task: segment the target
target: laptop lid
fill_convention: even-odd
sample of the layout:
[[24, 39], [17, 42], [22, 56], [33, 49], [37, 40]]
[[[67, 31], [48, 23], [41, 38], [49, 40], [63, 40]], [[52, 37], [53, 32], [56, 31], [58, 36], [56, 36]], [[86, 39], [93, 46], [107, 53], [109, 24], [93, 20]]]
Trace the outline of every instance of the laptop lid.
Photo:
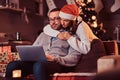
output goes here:
[[45, 54], [43, 48], [44, 47], [39, 46], [25, 45], [19, 45], [21, 46], [16, 46], [16, 48], [22, 61], [39, 61], [41, 59], [46, 60]]

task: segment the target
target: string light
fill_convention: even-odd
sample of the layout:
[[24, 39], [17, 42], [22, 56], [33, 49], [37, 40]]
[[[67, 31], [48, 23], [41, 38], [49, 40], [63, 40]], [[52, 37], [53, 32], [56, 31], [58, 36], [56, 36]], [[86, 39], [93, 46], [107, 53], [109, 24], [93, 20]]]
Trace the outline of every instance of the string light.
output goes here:
[[95, 20], [93, 23], [93, 27], [96, 28], [97, 26], [97, 22]]
[[96, 18], [96, 16], [94, 14], [91, 18], [93, 19], [91, 20], [95, 20]]
[[92, 2], [92, 0], [87, 0], [88, 3]]
[[[96, 18], [97, 13], [95, 11], [95, 6], [93, 0], [77, 0], [79, 3], [78, 5], [80, 6], [80, 9], [82, 9], [80, 15], [83, 19], [90, 27], [95, 35], [99, 37], [100, 38], [105, 32], [105, 30], [104, 32], [102, 28], [101, 30], [101, 26], [98, 24], [97, 23], [97, 16]], [[80, 3], [80, 2], [81, 2], [82, 3]]]

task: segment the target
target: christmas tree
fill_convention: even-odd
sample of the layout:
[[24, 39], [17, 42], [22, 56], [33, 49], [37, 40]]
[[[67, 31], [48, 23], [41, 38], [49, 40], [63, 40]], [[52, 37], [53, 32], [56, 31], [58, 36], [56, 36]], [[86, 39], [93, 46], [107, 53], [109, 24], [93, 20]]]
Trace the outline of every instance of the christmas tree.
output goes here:
[[102, 27], [102, 23], [99, 23], [98, 25], [97, 20], [97, 13], [95, 11], [95, 5], [93, 1], [94, 0], [83, 0], [82, 3], [79, 4], [79, 8], [81, 8], [81, 14], [80, 15], [83, 19], [90, 27], [95, 35], [99, 37], [100, 38], [102, 38], [102, 36], [104, 33], [105, 32], [103, 28]]

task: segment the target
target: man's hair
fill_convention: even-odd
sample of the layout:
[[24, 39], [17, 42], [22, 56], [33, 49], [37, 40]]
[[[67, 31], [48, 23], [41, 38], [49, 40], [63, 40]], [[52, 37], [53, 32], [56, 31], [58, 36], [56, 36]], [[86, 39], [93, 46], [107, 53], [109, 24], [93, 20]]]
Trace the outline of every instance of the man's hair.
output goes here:
[[48, 17], [50, 13], [56, 11], [60, 11], [60, 8], [56, 8], [49, 10], [48, 15]]
[[48, 12], [60, 11], [60, 9], [59, 8], [55, 8], [51, 10]]

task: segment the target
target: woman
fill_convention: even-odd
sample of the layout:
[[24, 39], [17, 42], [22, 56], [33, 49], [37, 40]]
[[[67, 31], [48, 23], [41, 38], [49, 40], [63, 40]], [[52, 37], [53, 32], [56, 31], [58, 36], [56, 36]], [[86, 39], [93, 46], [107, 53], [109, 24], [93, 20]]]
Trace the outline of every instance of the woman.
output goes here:
[[[61, 24], [63, 28], [66, 31], [62, 32], [55, 30], [52, 29], [48, 26], [44, 28], [44, 32], [48, 35], [52, 36], [57, 37], [60, 39], [67, 40], [71, 47], [83, 54], [87, 54], [90, 50], [91, 43], [93, 39], [98, 39], [93, 33], [89, 26], [83, 21], [82, 20], [80, 16], [79, 17], [80, 9], [74, 4], [68, 4], [64, 6], [63, 6], [60, 11], [59, 15], [61, 19]], [[74, 35], [75, 34], [77, 35]]]

